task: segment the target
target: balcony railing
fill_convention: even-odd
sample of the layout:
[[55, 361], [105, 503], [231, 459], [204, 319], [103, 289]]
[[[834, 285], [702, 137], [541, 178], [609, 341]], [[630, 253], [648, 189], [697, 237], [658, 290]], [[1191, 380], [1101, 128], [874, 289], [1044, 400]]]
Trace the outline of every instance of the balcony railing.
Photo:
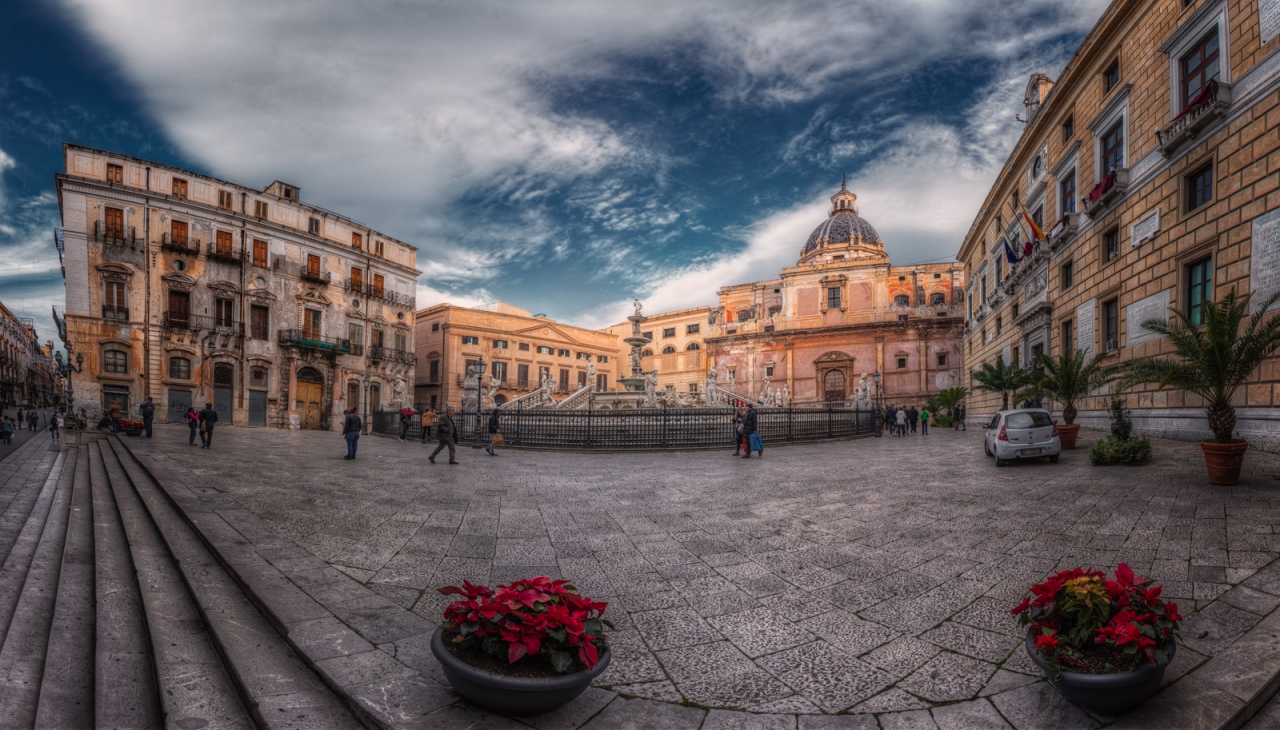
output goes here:
[[181, 255], [198, 256], [199, 249], [198, 242], [188, 236], [179, 239], [174, 237], [169, 233], [163, 233], [161, 237], [160, 249], [171, 251]]
[[1113, 168], [1094, 188], [1089, 194], [1081, 199], [1084, 214], [1092, 220], [1096, 220], [1110, 208], [1111, 204], [1123, 197], [1126, 193], [1129, 182], [1129, 168]]
[[352, 343], [350, 346], [349, 354], [356, 356], [363, 356], [365, 347], [361, 344]]
[[415, 363], [415, 355], [411, 352], [378, 346], [370, 346], [368, 349], [368, 357], [373, 360], [380, 360], [410, 364]]
[[339, 354], [347, 354], [351, 352], [352, 344], [349, 339], [324, 337], [311, 330], [303, 329], [279, 330], [279, 343], [285, 345], [290, 345]]
[[332, 279], [331, 273], [326, 271], [313, 271], [305, 267], [301, 267], [299, 277], [304, 280], [325, 284], [329, 284]]
[[1063, 216], [1048, 233], [1050, 250], [1055, 250], [1059, 248], [1074, 237], [1079, 229], [1079, 213], [1071, 212]]
[[240, 336], [244, 335], [244, 324], [240, 322], [219, 321], [214, 317], [182, 313], [164, 312], [162, 322], [164, 328], [178, 330], [209, 331]]
[[351, 278], [345, 278], [343, 285], [344, 289], [351, 292], [369, 297], [383, 300], [392, 305], [410, 308], [415, 308], [415, 297], [405, 295], [389, 290], [385, 286], [379, 287], [367, 281], [356, 281]]
[[207, 246], [207, 255], [210, 260], [219, 260], [231, 263], [242, 265], [247, 258], [247, 253], [242, 249], [238, 251], [233, 248], [219, 248], [216, 242], [210, 242]]
[[136, 228], [132, 226], [128, 227], [109, 225], [104, 221], [95, 221], [94, 225], [93, 240], [104, 244], [126, 246], [133, 248], [141, 243], [136, 236]]
[[128, 308], [113, 307], [108, 305], [102, 305], [102, 317], [106, 319], [123, 320], [127, 321], [129, 318], [129, 312]]
[[1232, 103], [1232, 85], [1215, 81], [1209, 82], [1170, 123], [1156, 131], [1159, 152], [1164, 158], [1169, 158], [1181, 147], [1188, 142], [1195, 140], [1206, 127], [1225, 116]]

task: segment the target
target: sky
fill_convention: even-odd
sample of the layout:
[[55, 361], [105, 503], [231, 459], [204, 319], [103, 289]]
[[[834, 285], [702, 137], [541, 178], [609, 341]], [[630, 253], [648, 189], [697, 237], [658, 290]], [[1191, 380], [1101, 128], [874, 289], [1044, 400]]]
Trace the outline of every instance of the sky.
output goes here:
[[418, 247], [418, 306], [447, 301], [465, 306], [500, 300], [582, 326], [602, 327], [624, 319], [633, 296], [654, 312], [715, 303], [721, 286], [772, 278], [795, 261], [844, 177], [895, 264], [951, 260], [1023, 126], [1016, 120], [1030, 73], [1056, 77], [1107, 5], [1103, 0], [792, 0], [541, 0], [534, 2], [467, 0], [220, 0], [8, 0], [0, 34], [0, 301], [37, 324], [42, 340], [54, 336], [49, 310], [65, 293], [51, 231], [60, 224], [53, 182], [67, 142], [153, 160], [257, 188], [279, 179], [300, 187], [302, 201], [336, 211]]

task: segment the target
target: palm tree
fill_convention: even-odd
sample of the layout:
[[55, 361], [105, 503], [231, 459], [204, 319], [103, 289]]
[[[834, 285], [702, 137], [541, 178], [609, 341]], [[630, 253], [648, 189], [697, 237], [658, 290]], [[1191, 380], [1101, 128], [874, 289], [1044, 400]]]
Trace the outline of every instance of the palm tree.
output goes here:
[[1044, 369], [1044, 375], [1037, 384], [1038, 390], [1062, 404], [1062, 416], [1066, 425], [1073, 425], [1078, 412], [1077, 402], [1113, 380], [1115, 376], [1110, 370], [1103, 368], [1102, 363], [1106, 357], [1105, 353], [1088, 357], [1085, 350], [1077, 350], [1069, 354], [1065, 353], [1053, 358], [1041, 353], [1039, 360]]
[[995, 364], [989, 363], [982, 365], [980, 369], [974, 373], [973, 379], [977, 384], [976, 389], [991, 392], [999, 392], [1002, 398], [1002, 410], [1008, 410], [1011, 395], [1015, 399], [1033, 384], [1033, 377], [1011, 363], [1007, 364], [1002, 359], [998, 359]]
[[968, 395], [968, 389], [964, 387], [953, 387], [941, 391], [930, 399], [929, 407], [935, 411], [945, 410], [949, 416], [954, 417], [954, 408]]
[[1203, 326], [1199, 326], [1184, 312], [1173, 310], [1169, 321], [1151, 320], [1142, 323], [1143, 329], [1168, 337], [1178, 358], [1152, 357], [1134, 359], [1120, 365], [1117, 370], [1123, 384], [1158, 383], [1161, 388], [1172, 386], [1204, 398], [1209, 425], [1217, 444], [1231, 444], [1236, 422], [1236, 413], [1231, 401], [1235, 393], [1264, 360], [1280, 349], [1280, 316], [1263, 321], [1267, 310], [1280, 299], [1280, 293], [1270, 296], [1241, 330], [1252, 295], [1238, 296], [1233, 288], [1219, 303], [1203, 302]]

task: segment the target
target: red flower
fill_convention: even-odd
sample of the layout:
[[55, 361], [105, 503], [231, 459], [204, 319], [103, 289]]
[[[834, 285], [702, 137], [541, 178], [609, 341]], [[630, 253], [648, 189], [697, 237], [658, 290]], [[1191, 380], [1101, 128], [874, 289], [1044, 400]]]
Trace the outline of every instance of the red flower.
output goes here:
[[1042, 647], [1045, 647], [1051, 650], [1056, 648], [1059, 642], [1054, 633], [1050, 630], [1036, 638], [1035, 647], [1038, 649]]
[[1030, 597], [1024, 597], [1022, 601], [1015, 608], [1011, 610], [1011, 614], [1016, 616], [1027, 610], [1030, 604]]

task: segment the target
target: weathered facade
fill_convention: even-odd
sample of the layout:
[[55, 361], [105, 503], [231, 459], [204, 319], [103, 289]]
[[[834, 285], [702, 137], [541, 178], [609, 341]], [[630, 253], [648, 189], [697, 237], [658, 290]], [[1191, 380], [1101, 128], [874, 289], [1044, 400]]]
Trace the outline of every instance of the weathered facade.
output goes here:
[[[967, 372], [998, 359], [1031, 367], [1037, 354], [1056, 355], [1078, 349], [1106, 353], [1108, 365], [1141, 355], [1169, 353], [1170, 344], [1140, 327], [1146, 319], [1165, 317], [1171, 307], [1199, 317], [1200, 304], [1232, 290], [1264, 296], [1280, 288], [1280, 56], [1280, 5], [1270, 0], [1117, 0], [1106, 12], [1056, 81], [1037, 73], [1027, 86], [1028, 125], [978, 214], [959, 252], [970, 290], [965, 340]], [[1137, 428], [1166, 436], [1201, 438], [1208, 428], [1197, 396], [1148, 386], [1127, 395]], [[1240, 433], [1265, 448], [1280, 448], [1280, 360], [1271, 360], [1238, 395]], [[1005, 240], [1025, 244], [1030, 228], [1019, 223], [1024, 213], [1042, 222], [1048, 239], [1034, 243], [1032, 255], [1011, 266], [1004, 249]], [[1104, 427], [1106, 392], [1085, 402], [1079, 423]], [[974, 417], [999, 409], [999, 395], [974, 393], [968, 407]]]
[[481, 382], [487, 392], [492, 376], [499, 382], [491, 397], [499, 406], [539, 388], [545, 374], [557, 380], [556, 393], [566, 396], [592, 381], [598, 391], [609, 390], [619, 375], [618, 338], [613, 334], [566, 325], [502, 302], [471, 308], [442, 303], [416, 312], [417, 376], [414, 399], [418, 406], [442, 410], [446, 405], [461, 406], [464, 378], [469, 364], [482, 359], [488, 365]]
[[41, 346], [32, 320], [18, 317], [0, 302], [0, 402], [21, 405], [44, 405], [55, 395], [52, 343]]
[[939, 390], [958, 385], [961, 365], [960, 338], [964, 289], [962, 269], [957, 263], [893, 266], [877, 231], [855, 211], [856, 196], [843, 186], [833, 197], [828, 219], [818, 226], [803, 245], [797, 266], [783, 270], [779, 279], [722, 287], [706, 343], [719, 387], [755, 399], [769, 392], [784, 392], [795, 402], [850, 399], [862, 375], [881, 372], [884, 400], [888, 403], [922, 403]]
[[[642, 333], [653, 342], [642, 351], [641, 367], [644, 372], [657, 371], [657, 388], [662, 391], [671, 385], [680, 391], [696, 394], [705, 386], [707, 363], [704, 337], [710, 326], [711, 307], [703, 306], [650, 315], [642, 326]], [[618, 337], [619, 345], [616, 357], [620, 363], [627, 363], [631, 347], [621, 340], [631, 335], [632, 323], [625, 322], [606, 328], [606, 331]]]
[[86, 357], [82, 372], [73, 375], [76, 406], [96, 412], [118, 402], [126, 413], [147, 397], [155, 398], [158, 421], [180, 421], [188, 405], [214, 404], [222, 424], [330, 430], [346, 407], [374, 408], [409, 399], [414, 376], [413, 317], [416, 286], [415, 248], [342, 216], [301, 202], [298, 187], [276, 181], [260, 191], [144, 160], [66, 144], [66, 172], [56, 177], [65, 252], [67, 342]]

